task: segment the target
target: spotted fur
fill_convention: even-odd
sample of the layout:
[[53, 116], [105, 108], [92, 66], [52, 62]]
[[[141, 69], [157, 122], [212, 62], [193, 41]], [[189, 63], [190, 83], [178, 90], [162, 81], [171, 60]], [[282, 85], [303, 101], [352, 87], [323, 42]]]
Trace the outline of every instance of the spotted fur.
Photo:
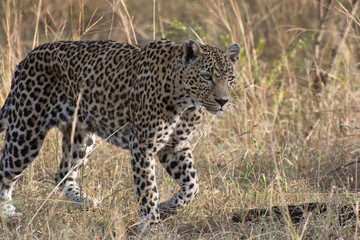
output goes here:
[[[15, 208], [8, 202], [12, 200], [12, 190], [16, 181], [25, 169], [36, 157], [46, 135], [52, 127], [57, 126], [63, 134], [62, 159], [55, 179], [65, 191], [67, 197], [78, 204], [88, 206], [98, 203], [81, 191], [76, 179], [80, 165], [85, 162], [94, 140], [94, 134], [107, 139], [115, 145], [130, 150], [134, 182], [139, 208], [140, 219], [154, 224], [160, 220], [160, 213], [177, 210], [190, 202], [198, 192], [198, 180], [189, 141], [201, 120], [205, 109], [212, 113], [220, 113], [228, 106], [230, 98], [229, 89], [234, 82], [234, 67], [240, 50], [239, 45], [233, 44], [224, 52], [212, 46], [199, 44], [191, 40], [181, 44], [162, 39], [141, 47], [132, 44], [109, 41], [63, 41], [45, 44], [36, 48], [16, 67], [9, 96], [0, 112], [0, 131], [6, 130], [5, 141], [1, 156], [0, 171], [1, 201], [7, 214], [15, 214]], [[180, 187], [179, 191], [165, 203], [159, 203], [159, 195], [155, 174], [155, 158], [156, 154], [163, 166]], [[73, 142], [71, 138], [74, 119], [76, 123]], [[70, 173], [72, 167], [76, 168]]]

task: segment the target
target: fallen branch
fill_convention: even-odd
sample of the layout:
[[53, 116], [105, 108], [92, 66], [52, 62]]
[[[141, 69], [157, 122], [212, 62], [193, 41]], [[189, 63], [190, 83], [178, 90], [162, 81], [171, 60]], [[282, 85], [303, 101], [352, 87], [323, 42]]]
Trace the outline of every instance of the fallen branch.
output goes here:
[[331, 175], [335, 172], [339, 170], [344, 169], [344, 168], [352, 165], [358, 163], [360, 163], [360, 160], [356, 160], [358, 161], [354, 161], [341, 166], [333, 170], [326, 175]]
[[[320, 203], [314, 202], [316, 203], [308, 203], [297, 205], [279, 206], [275, 206], [270, 209], [252, 209], [245, 211], [241, 213], [238, 212], [233, 214], [232, 220], [235, 222], [253, 222], [259, 220], [260, 217], [268, 217], [271, 215], [279, 219], [283, 216], [282, 213], [287, 209], [289, 213], [291, 221], [295, 224], [299, 222], [304, 219], [306, 213], [312, 213], [313, 216], [318, 215], [324, 214], [330, 209], [326, 203]], [[356, 214], [354, 210], [352, 205], [346, 205], [338, 208], [339, 220], [340, 225], [344, 225], [348, 221], [355, 218]]]
[[352, 129], [360, 129], [360, 127], [343, 124], [340, 124], [341, 127], [346, 127]]

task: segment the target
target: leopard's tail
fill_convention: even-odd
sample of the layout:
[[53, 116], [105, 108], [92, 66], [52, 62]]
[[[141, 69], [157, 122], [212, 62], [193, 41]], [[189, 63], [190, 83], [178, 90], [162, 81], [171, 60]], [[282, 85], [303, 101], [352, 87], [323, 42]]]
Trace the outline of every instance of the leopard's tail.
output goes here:
[[5, 130], [8, 119], [8, 106], [7, 106], [9, 102], [9, 97], [8, 97], [5, 102], [3, 106], [0, 111], [0, 133]]

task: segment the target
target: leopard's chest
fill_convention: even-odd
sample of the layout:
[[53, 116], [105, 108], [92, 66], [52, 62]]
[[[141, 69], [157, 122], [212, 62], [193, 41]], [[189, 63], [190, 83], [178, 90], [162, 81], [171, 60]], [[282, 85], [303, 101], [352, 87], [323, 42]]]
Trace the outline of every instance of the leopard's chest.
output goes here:
[[149, 148], [153, 147], [152, 152], [156, 152], [161, 149], [171, 141], [171, 137], [174, 131], [176, 131], [177, 126], [180, 118], [180, 116], [176, 116], [170, 121], [165, 121], [162, 119], [154, 125], [150, 124], [149, 126], [158, 126], [151, 129], [151, 127], [147, 129], [149, 130], [146, 138], [142, 139], [144, 141], [150, 143]]

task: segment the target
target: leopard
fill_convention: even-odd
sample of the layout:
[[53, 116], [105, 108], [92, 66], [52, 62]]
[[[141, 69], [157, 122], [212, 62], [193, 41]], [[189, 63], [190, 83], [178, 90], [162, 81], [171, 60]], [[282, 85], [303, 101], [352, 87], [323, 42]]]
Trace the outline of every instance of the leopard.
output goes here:
[[[217, 115], [227, 110], [231, 103], [231, 96], [230, 92], [236, 81], [235, 66], [239, 59], [240, 47], [237, 43], [230, 44], [225, 51], [211, 45], [191, 40], [179, 43], [164, 39], [153, 41], [143, 46], [109, 40], [85, 41], [60, 41], [42, 44], [35, 48], [16, 66], [12, 77], [10, 91], [0, 112], [0, 132], [6, 130], [0, 165], [0, 187], [1, 191], [0, 206], [7, 215], [22, 214], [17, 212], [12, 199], [13, 188], [18, 179], [37, 156], [47, 134], [52, 127], [57, 127], [62, 134], [62, 154], [59, 168], [55, 176], [55, 182], [69, 200], [81, 207], [98, 206], [99, 200], [89, 196], [82, 190], [76, 180], [80, 170], [85, 164], [94, 146], [95, 135], [121, 148], [129, 150], [139, 221], [145, 224], [156, 224], [168, 213], [176, 212], [191, 202], [199, 191], [199, 182], [191, 148], [190, 141], [206, 112]], [[155, 172], [156, 158], [180, 188], [166, 201], [160, 203], [159, 192]]]

